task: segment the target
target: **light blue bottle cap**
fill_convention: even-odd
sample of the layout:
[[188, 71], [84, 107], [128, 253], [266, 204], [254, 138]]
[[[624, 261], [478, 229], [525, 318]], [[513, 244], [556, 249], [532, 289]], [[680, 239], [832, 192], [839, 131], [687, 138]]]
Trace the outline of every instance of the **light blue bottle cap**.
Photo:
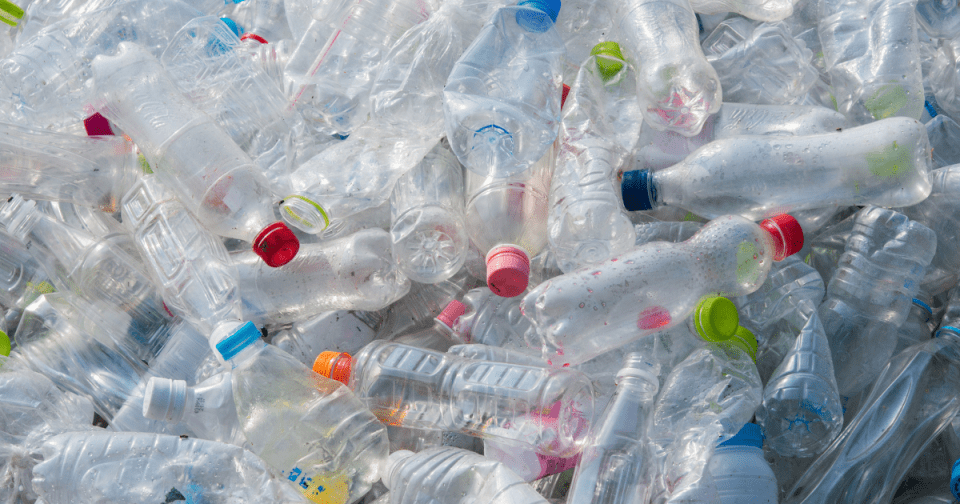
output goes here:
[[760, 426], [752, 423], [747, 423], [742, 427], [738, 433], [731, 438], [719, 444], [718, 447], [746, 446], [750, 446], [762, 449], [764, 437]]
[[951, 491], [953, 495], [956, 499], [960, 500], [960, 458], [954, 464], [952, 470], [950, 486]]
[[529, 32], [540, 33], [547, 31], [555, 22], [558, 16], [561, 6], [561, 0], [521, 0], [517, 5], [523, 7], [528, 7], [535, 10], [525, 9], [520, 9], [516, 14], [516, 20], [519, 25]]
[[243, 34], [243, 30], [235, 21], [230, 18], [226, 17], [219, 18], [223, 23], [227, 25], [232, 32], [239, 37]]
[[656, 189], [649, 179], [649, 170], [645, 169], [641, 170], [624, 171], [621, 182], [621, 190], [624, 207], [629, 211], [649, 210], [653, 208], [652, 199], [656, 200]]
[[260, 331], [252, 322], [248, 321], [242, 325], [232, 334], [216, 344], [216, 348], [220, 353], [225, 361], [229, 360], [245, 348], [260, 339], [262, 335]]

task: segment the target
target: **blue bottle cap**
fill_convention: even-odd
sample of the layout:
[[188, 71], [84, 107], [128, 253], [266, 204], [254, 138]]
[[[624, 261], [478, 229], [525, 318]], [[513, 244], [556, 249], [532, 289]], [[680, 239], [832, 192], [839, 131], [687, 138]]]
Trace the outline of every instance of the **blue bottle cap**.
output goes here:
[[243, 30], [235, 21], [228, 17], [223, 17], [219, 19], [223, 22], [223, 23], [227, 25], [232, 32], [239, 37], [243, 34]]
[[960, 458], [954, 464], [952, 470], [950, 486], [951, 491], [955, 498], [960, 499]]
[[628, 211], [649, 210], [653, 208], [651, 197], [656, 200], [656, 189], [650, 181], [649, 169], [627, 171], [623, 173], [621, 184], [621, 190], [624, 206]]
[[225, 361], [229, 360], [245, 348], [261, 338], [262, 333], [252, 322], [248, 321], [246, 323], [237, 328], [235, 332], [222, 340], [216, 344], [216, 348], [221, 354]]
[[547, 31], [555, 22], [558, 16], [561, 5], [561, 0], [521, 0], [517, 5], [521, 7], [528, 7], [531, 9], [521, 9], [516, 12], [516, 22], [523, 28], [529, 32], [540, 33]]
[[750, 446], [762, 449], [764, 437], [760, 426], [752, 423], [747, 423], [742, 427], [738, 433], [731, 438], [719, 444], [718, 447], [746, 446]]

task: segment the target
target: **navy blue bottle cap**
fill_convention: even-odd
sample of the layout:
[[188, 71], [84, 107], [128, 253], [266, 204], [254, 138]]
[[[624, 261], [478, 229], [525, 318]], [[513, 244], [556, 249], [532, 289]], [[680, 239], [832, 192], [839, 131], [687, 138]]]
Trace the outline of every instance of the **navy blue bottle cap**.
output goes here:
[[752, 423], [747, 423], [742, 427], [738, 433], [728, 440], [718, 444], [718, 447], [746, 446], [750, 446], [762, 449], [763, 445], [763, 435], [760, 426]]
[[644, 169], [642, 170], [634, 170], [623, 172], [621, 184], [621, 190], [624, 206], [628, 211], [649, 210], [653, 208], [651, 197], [652, 194], [655, 199], [656, 191], [649, 179], [649, 170]]
[[216, 348], [221, 354], [225, 361], [229, 360], [245, 348], [261, 338], [262, 333], [252, 322], [248, 321], [242, 325], [232, 334], [216, 344]]
[[561, 6], [561, 0], [521, 0], [518, 4], [518, 6], [531, 8], [536, 10], [522, 9], [518, 10], [516, 14], [516, 20], [519, 25], [529, 32], [541, 33], [546, 31], [556, 22]]
[[235, 21], [230, 18], [226, 17], [219, 18], [223, 23], [227, 25], [232, 32], [239, 37], [243, 34], [243, 31]]
[[952, 470], [950, 486], [952, 494], [960, 501], [960, 458], [954, 464]]

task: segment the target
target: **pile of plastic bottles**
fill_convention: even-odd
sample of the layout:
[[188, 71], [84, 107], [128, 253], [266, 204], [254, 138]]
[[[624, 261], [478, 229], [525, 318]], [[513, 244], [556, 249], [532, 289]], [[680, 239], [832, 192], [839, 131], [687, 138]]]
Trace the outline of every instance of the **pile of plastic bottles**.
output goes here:
[[186, 503], [449, 504], [934, 504], [960, 497], [960, 123], [960, 7], [932, 0], [564, 0], [260, 0], [0, 0], [0, 373], [0, 504]]

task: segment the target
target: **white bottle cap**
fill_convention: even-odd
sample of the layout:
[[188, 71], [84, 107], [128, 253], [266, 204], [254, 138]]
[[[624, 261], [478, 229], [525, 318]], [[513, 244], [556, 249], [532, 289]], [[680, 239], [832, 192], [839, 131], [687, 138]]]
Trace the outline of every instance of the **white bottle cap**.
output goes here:
[[150, 419], [166, 421], [170, 423], [178, 423], [183, 417], [185, 410], [186, 392], [187, 386], [185, 380], [173, 380], [165, 378], [152, 377], [149, 381], [145, 392], [143, 406], [143, 416]]

